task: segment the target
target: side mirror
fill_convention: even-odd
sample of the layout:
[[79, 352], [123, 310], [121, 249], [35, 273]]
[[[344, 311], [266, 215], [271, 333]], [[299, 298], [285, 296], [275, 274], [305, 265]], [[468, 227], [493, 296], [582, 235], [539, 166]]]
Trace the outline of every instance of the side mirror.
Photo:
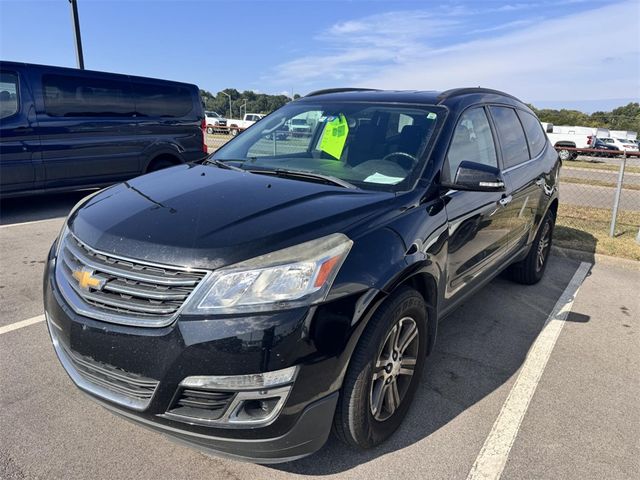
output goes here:
[[505, 190], [505, 184], [500, 171], [498, 168], [470, 161], [462, 161], [458, 167], [455, 179], [452, 185], [445, 185], [448, 187], [459, 190], [478, 191], [496, 192]]

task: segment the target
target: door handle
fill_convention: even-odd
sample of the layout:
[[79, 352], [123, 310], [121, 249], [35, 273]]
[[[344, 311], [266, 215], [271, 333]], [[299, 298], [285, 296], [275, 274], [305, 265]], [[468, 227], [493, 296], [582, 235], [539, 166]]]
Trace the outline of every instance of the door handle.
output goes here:
[[509, 196], [505, 196], [498, 201], [499, 204], [504, 207], [505, 206], [509, 204], [512, 200], [513, 199], [512, 195], [507, 195]]

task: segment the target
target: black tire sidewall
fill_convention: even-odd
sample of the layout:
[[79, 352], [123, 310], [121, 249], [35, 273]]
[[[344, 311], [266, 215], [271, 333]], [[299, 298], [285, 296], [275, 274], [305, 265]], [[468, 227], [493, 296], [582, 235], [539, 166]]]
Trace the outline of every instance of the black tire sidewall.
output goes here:
[[[395, 293], [373, 316], [354, 353], [353, 359], [345, 380], [341, 399], [347, 403], [344, 407], [348, 409], [348, 428], [352, 441], [348, 442], [362, 448], [369, 448], [378, 444], [385, 440], [400, 426], [410, 407], [426, 361], [427, 327], [428, 319], [423, 297], [415, 289], [406, 288]], [[374, 418], [370, 408], [370, 392], [374, 365], [382, 348], [382, 344], [393, 325], [406, 315], [411, 317], [417, 322], [419, 345], [416, 366], [408, 389], [398, 408], [393, 415], [384, 421], [379, 421]]]
[[[550, 254], [554, 230], [554, 219], [553, 212], [548, 211], [543, 219], [541, 223], [534, 242], [531, 248], [530, 254], [531, 258], [529, 260], [529, 266], [532, 270], [533, 275], [536, 277], [536, 281], [539, 281], [543, 276], [549, 262], [549, 258]], [[545, 226], [546, 223], [549, 223], [549, 245], [543, 266], [539, 271], [537, 268], [537, 254], [538, 246], [541, 241]]]

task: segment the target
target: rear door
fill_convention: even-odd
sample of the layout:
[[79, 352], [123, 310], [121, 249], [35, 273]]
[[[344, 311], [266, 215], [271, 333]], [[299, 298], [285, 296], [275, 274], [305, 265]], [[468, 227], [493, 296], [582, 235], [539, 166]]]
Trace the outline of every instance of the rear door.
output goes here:
[[[545, 141], [545, 135], [537, 119], [528, 113], [505, 106], [491, 106], [490, 111], [498, 135], [503, 167], [503, 174], [507, 190], [509, 203], [505, 207], [505, 211], [511, 219], [510, 250], [516, 250], [527, 242], [540, 206], [542, 195], [544, 180], [540, 171], [540, 156], [544, 149]], [[523, 120], [529, 133], [529, 138], [525, 133], [523, 126]]]
[[[506, 195], [501, 192], [483, 192], [448, 190], [444, 199], [447, 213], [449, 237], [448, 244], [447, 277], [447, 286], [445, 294], [445, 308], [451, 306], [454, 297], [459, 298], [480, 283], [501, 264], [508, 252], [511, 214], [503, 205]], [[449, 149], [443, 173], [443, 177], [450, 182], [455, 179], [456, 170], [462, 161], [470, 161], [498, 168], [497, 143], [491, 129], [485, 107], [473, 107], [462, 114], [457, 123]]]
[[36, 168], [38, 164], [34, 161], [38, 153], [39, 143], [35, 128], [35, 117], [32, 100], [24, 73], [15, 69], [7, 69], [3, 68], [0, 73], [0, 193], [8, 193], [31, 190], [35, 189], [37, 184]]
[[126, 77], [114, 75], [83, 72], [50, 71], [44, 70], [41, 76], [41, 90], [37, 103], [39, 131], [42, 145], [42, 157], [45, 169], [45, 188], [52, 188], [109, 183], [129, 178], [140, 172], [141, 164], [141, 141], [136, 137], [135, 111], [130, 84]]
[[136, 108], [138, 131], [139, 139], [145, 145], [143, 150], [145, 162], [162, 154], [170, 155], [177, 160], [187, 162], [201, 159], [204, 155], [203, 148], [203, 133], [201, 127], [201, 121], [204, 115], [197, 90], [189, 85], [150, 79], [131, 77], [132, 85]]

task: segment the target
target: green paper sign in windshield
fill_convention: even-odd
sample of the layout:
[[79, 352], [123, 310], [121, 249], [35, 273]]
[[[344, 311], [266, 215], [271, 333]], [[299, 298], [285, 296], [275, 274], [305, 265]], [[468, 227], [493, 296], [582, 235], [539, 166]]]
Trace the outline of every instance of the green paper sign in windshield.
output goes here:
[[337, 159], [340, 159], [348, 135], [349, 129], [346, 118], [342, 113], [338, 117], [329, 117], [326, 122], [320, 146], [320, 150], [332, 156]]

